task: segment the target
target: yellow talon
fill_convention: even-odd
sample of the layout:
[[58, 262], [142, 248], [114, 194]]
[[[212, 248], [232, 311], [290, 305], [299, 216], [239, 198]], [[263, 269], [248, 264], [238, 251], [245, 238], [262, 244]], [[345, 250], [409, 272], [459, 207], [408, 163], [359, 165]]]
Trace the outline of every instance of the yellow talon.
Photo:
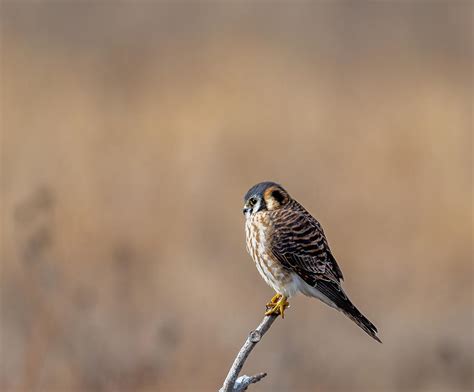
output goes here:
[[269, 303], [266, 304], [267, 310], [274, 307], [275, 305], [282, 296], [283, 295], [276, 293], [272, 298]]
[[287, 297], [278, 294], [274, 296], [269, 304], [267, 304], [267, 309], [268, 309], [265, 313], [265, 315], [273, 315], [271, 314], [280, 315], [280, 313], [283, 319], [284, 317], [284, 313], [285, 309], [289, 306], [289, 302], [287, 301]]

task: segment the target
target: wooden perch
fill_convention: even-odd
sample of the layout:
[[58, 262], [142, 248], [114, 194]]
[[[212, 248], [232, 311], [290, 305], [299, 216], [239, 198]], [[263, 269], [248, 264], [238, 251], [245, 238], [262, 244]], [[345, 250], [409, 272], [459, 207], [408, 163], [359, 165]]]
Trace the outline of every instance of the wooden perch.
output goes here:
[[237, 355], [230, 369], [222, 387], [219, 392], [236, 392], [245, 391], [250, 384], [258, 382], [266, 376], [266, 373], [262, 373], [252, 376], [238, 376], [247, 358], [254, 347], [261, 339], [271, 326], [278, 316], [276, 315], [271, 315], [269, 316], [265, 316], [259, 326], [254, 330], [250, 332], [244, 344]]

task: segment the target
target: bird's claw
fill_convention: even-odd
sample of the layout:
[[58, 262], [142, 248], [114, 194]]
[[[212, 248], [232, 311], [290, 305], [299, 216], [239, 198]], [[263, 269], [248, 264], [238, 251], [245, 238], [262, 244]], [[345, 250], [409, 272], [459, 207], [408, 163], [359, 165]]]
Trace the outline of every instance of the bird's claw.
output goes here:
[[265, 315], [270, 315], [274, 314], [278, 316], [279, 315], [281, 315], [283, 319], [284, 317], [284, 312], [287, 307], [289, 307], [289, 302], [287, 301], [287, 297], [283, 296], [280, 294], [276, 294], [266, 306], [267, 312], [266, 310]]
[[272, 298], [266, 305], [267, 310], [274, 307], [278, 301], [279, 301], [282, 296], [283, 295], [276, 293]]

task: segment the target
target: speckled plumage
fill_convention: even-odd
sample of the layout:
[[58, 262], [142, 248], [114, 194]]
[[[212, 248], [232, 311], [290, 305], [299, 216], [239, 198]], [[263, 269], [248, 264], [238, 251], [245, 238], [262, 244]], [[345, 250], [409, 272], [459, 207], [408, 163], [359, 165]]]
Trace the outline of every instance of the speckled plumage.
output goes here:
[[376, 335], [377, 329], [351, 302], [341, 287], [343, 275], [330, 249], [323, 230], [319, 222], [300, 204], [289, 196], [285, 189], [273, 182], [264, 182], [256, 185], [249, 190], [245, 196], [244, 213], [246, 217], [245, 229], [247, 250], [256, 264], [258, 270], [266, 282], [270, 286], [278, 293], [288, 298], [298, 293], [317, 298], [332, 307], [343, 312], [373, 338], [380, 341]]

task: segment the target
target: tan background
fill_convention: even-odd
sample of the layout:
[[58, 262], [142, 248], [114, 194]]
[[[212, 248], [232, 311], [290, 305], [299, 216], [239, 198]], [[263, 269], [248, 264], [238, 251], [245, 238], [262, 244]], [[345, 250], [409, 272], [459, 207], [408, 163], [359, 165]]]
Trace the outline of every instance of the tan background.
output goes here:
[[218, 388], [247, 332], [260, 321], [264, 304], [273, 294], [259, 276], [244, 248], [242, 196], [252, 184], [264, 180], [278, 180], [321, 221], [346, 277], [345, 288], [362, 311], [378, 326], [384, 345], [378, 345], [342, 315], [316, 301], [298, 296], [284, 321], [278, 320], [247, 363], [245, 374], [268, 370], [269, 375], [253, 391], [464, 391], [473, 389], [473, 280], [471, 214], [472, 186], [472, 3], [468, 1], [425, 2], [315, 2], [209, 3], [183, 2], [89, 3], [3, 1], [1, 8], [2, 40], [2, 118], [1, 391], [212, 391]]

